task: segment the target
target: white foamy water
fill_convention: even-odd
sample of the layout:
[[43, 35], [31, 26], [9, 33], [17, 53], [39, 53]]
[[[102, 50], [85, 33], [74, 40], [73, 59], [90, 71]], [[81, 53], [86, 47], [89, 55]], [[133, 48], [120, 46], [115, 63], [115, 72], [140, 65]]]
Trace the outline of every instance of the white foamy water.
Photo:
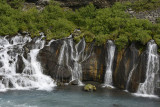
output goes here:
[[129, 84], [130, 81], [134, 70], [135, 70], [138, 65], [137, 63], [136, 66], [135, 64], [129, 74], [126, 85], [126, 92], [128, 90]]
[[59, 67], [58, 68], [58, 72], [61, 68], [61, 67], [66, 65], [68, 69], [71, 73], [72, 76], [70, 82], [74, 81], [74, 80], [78, 81], [79, 86], [80, 85], [83, 85], [82, 80], [81, 82], [82, 78], [82, 67], [81, 63], [86, 60], [90, 57], [91, 51], [93, 47], [91, 45], [90, 49], [91, 48], [89, 52], [87, 53], [83, 52], [85, 51], [86, 44], [84, 39], [82, 39], [79, 43], [75, 44], [74, 45], [73, 39], [69, 37], [67, 40], [63, 41], [63, 44], [61, 48], [58, 60]]
[[108, 43], [107, 47], [108, 46], [106, 51], [107, 51], [108, 56], [105, 57], [106, 63], [106, 68], [105, 79], [104, 86], [105, 86], [109, 87], [114, 88], [112, 85], [112, 76], [113, 70], [112, 72], [113, 64], [113, 63], [115, 51], [116, 46], [115, 45], [113, 42], [114, 41], [108, 40], [107, 45]]
[[136, 92], [136, 96], [137, 94], [147, 96], [148, 95], [152, 95], [150, 96], [154, 95], [155, 83], [155, 74], [158, 72], [159, 68], [159, 58], [157, 52], [157, 44], [153, 41], [155, 40], [150, 40], [152, 41], [148, 42], [148, 46], [147, 53], [148, 51], [147, 55], [148, 53], [147, 64], [146, 74], [146, 78], [144, 82], [145, 83], [140, 83], [138, 89], [137, 93]]
[[52, 42], [57, 41], [53, 39], [50, 41], [49, 42], [46, 46], [50, 46]]
[[[18, 35], [10, 39], [6, 39], [6, 37], [0, 37], [0, 91], [5, 91], [9, 89], [22, 89], [22, 90], [35, 88], [41, 90], [52, 90], [55, 85], [54, 80], [50, 78], [50, 77], [43, 74], [43, 70], [42, 70], [40, 62], [37, 61], [37, 56], [41, 48], [42, 49], [44, 46], [45, 42], [46, 41], [42, 40], [43, 35], [41, 38], [37, 38], [32, 45], [31, 49], [28, 49], [29, 53], [27, 53], [27, 58], [24, 57], [24, 46], [28, 43], [32, 41], [32, 39], [28, 36], [23, 37]], [[17, 71], [18, 67], [17, 68], [18, 63], [20, 65], [18, 62], [18, 56], [22, 58], [22, 64], [24, 63], [23, 68], [24, 66], [23, 71]]]
[[[78, 80], [79, 84], [79, 85], [83, 85], [82, 81], [81, 83], [82, 77], [82, 67], [80, 62], [80, 58], [81, 58], [83, 53], [85, 49], [85, 44], [86, 46], [84, 39], [82, 39], [79, 43], [75, 45], [75, 46], [74, 48], [73, 41], [71, 38], [69, 41], [69, 44], [71, 48], [71, 60], [75, 61], [74, 62], [74, 64], [73, 69], [71, 66], [69, 67], [71, 71], [72, 75], [72, 80], [70, 81]], [[80, 49], [80, 50], [77, 49], [81, 48]]]
[[159, 99], [159, 97], [155, 95], [143, 94], [135, 93], [131, 94], [134, 96], [141, 97], [154, 98]]

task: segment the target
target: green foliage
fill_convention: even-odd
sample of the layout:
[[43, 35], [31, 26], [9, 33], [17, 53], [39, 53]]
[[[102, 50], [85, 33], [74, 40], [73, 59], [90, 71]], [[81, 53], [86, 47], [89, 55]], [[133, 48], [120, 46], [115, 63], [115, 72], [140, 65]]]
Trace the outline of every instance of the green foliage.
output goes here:
[[8, 4], [13, 8], [18, 9], [23, 7], [23, 4], [25, 0], [7, 0]]
[[160, 34], [158, 35], [156, 35], [155, 34], [154, 39], [160, 48]]
[[160, 18], [157, 18], [156, 22], [159, 23], [160, 23]]
[[122, 49], [124, 48], [125, 48], [125, 47], [128, 43], [128, 38], [124, 35], [120, 35], [119, 38], [118, 37], [115, 41], [115, 43], [120, 51]]
[[[78, 9], [74, 11], [65, 8], [61, 8], [56, 2], [52, 2], [48, 5], [44, 9], [40, 11], [35, 8], [31, 8], [24, 11], [18, 7], [23, 7], [23, 0], [14, 0], [7, 3], [6, 0], [0, 0], [0, 35], [15, 35], [16, 33], [26, 31], [30, 33], [32, 37], [39, 36], [39, 33], [43, 31], [46, 36], [47, 40], [63, 38], [66, 37], [72, 33], [74, 29], [79, 28], [82, 33], [78, 36], [74, 36], [74, 40], [78, 42], [81, 38], [85, 38], [86, 42], [91, 42], [95, 39], [97, 45], [105, 44], [108, 39], [114, 40], [119, 50], [124, 48], [131, 42], [136, 42], [142, 44], [140, 45], [145, 45], [149, 40], [154, 38], [157, 44], [160, 46], [160, 24], [152, 24], [151, 21], [133, 18], [128, 14], [125, 11], [129, 6], [139, 8], [141, 5], [143, 9], [147, 9], [142, 5], [142, 3], [138, 4], [134, 3], [133, 4], [129, 3], [123, 4], [116, 2], [112, 7], [108, 8], [100, 9], [96, 9], [93, 4], [89, 4], [88, 6]], [[144, 2], [148, 4], [150, 3], [154, 4], [155, 3], [160, 3], [156, 0], [149, 0]], [[160, 19], [157, 19], [157, 23], [158, 21]]]
[[17, 33], [18, 31], [17, 24], [17, 20], [14, 19], [16, 19], [15, 15], [17, 15], [17, 10], [12, 9], [11, 7], [4, 2], [3, 1], [3, 5], [2, 2], [0, 2], [0, 29], [1, 27], [0, 31], [0, 35], [7, 35], [8, 34], [13, 35]]
[[0, 2], [0, 29], [0, 35], [13, 35], [19, 32], [27, 31], [30, 32], [30, 33], [32, 37], [39, 36], [39, 32], [43, 32], [47, 35], [47, 39], [49, 40], [53, 38], [55, 38], [56, 39], [65, 37], [71, 34], [72, 31], [76, 28], [74, 24], [65, 17], [65, 13], [63, 9], [64, 8], [59, 7], [59, 5], [55, 4], [52, 2], [50, 5], [46, 6], [44, 10], [42, 11], [40, 11], [35, 8], [31, 8], [27, 10], [23, 11], [20, 9], [16, 9], [11, 7], [13, 6], [10, 6], [12, 2], [16, 3], [16, 0], [9, 2], [10, 5], [7, 4], [7, 2]]
[[160, 1], [158, 0], [138, 0], [133, 3], [128, 4], [128, 7], [131, 7], [133, 10], [138, 11], [152, 10], [157, 8], [160, 7]]
[[106, 44], [104, 43], [108, 40], [106, 39], [110, 39], [109, 36], [110, 35], [100, 35], [96, 36], [96, 45], [100, 46], [101, 45]]
[[88, 42], [92, 42], [95, 37], [96, 36], [92, 33], [87, 31], [83, 33], [82, 32], [81, 37], [84, 37], [87, 43]]
[[[96, 35], [95, 37], [97, 46], [98, 45], [101, 45], [105, 43], [107, 39], [111, 39], [116, 41], [115, 42], [118, 48], [120, 49], [125, 48], [125, 46], [129, 43], [127, 42], [137, 41], [144, 45], [151, 39], [152, 39], [152, 34], [154, 34], [159, 29], [152, 29], [154, 28], [152, 23], [150, 21], [146, 20], [140, 20], [135, 18], [131, 18], [126, 12], [125, 14], [126, 5], [123, 5], [119, 3], [114, 4], [111, 8], [97, 9], [93, 9], [93, 7], [92, 6], [84, 7], [83, 8], [76, 11], [75, 13], [79, 19], [77, 22], [74, 20], [70, 20], [73, 21], [76, 25], [79, 21], [81, 23], [76, 26], [81, 26], [82, 29], [82, 27], [86, 30], [91, 32]], [[86, 10], [95, 10], [89, 12], [90, 16], [93, 16], [88, 19], [83, 20], [85, 15], [86, 19], [88, 16], [83, 13]], [[77, 37], [76, 37], [77, 40], [81, 39]], [[91, 12], [95, 13], [97, 14], [91, 14]]]

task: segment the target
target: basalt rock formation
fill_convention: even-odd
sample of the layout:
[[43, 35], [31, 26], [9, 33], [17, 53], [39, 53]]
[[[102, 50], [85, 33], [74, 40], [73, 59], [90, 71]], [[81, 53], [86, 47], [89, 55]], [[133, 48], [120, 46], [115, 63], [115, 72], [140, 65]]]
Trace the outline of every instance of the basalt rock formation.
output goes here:
[[[71, 36], [67, 38], [56, 40], [46, 41], [42, 39], [44, 37], [37, 37], [32, 39], [28, 36], [16, 36], [11, 38], [3, 37], [0, 38], [1, 43], [0, 44], [0, 89], [26, 87], [28, 88], [53, 87], [52, 81], [60, 82], [65, 83], [72, 83], [76, 81], [77, 82], [73, 84], [83, 84], [84, 81], [94, 81], [98, 82], [102, 84], [106, 82], [105, 80], [109, 78], [112, 79], [109, 84], [117, 88], [131, 92], [138, 92], [142, 94], [153, 94], [160, 95], [160, 57], [157, 51], [157, 46], [154, 40], [149, 41], [147, 46], [145, 50], [141, 51], [137, 48], [136, 43], [132, 43], [131, 45], [124, 49], [120, 51], [116, 48], [112, 48], [109, 46], [115, 46], [113, 41], [107, 39], [106, 44], [100, 46], [96, 46], [94, 41], [90, 43], [86, 43], [84, 38], [80, 41], [77, 44]], [[146, 86], [148, 90], [144, 90]], [[113, 58], [109, 57], [113, 56]]]
[[115, 86], [120, 88], [121, 89], [125, 89], [129, 74], [131, 70], [132, 70], [136, 63], [138, 59], [139, 53], [140, 53], [136, 47], [134, 43], [132, 43], [131, 46], [130, 46], [127, 48], [119, 52], [115, 52], [117, 53], [116, 56], [115, 60], [116, 60], [114, 64], [115, 64], [115, 68], [114, 66], [115, 69], [113, 73], [113, 81]]

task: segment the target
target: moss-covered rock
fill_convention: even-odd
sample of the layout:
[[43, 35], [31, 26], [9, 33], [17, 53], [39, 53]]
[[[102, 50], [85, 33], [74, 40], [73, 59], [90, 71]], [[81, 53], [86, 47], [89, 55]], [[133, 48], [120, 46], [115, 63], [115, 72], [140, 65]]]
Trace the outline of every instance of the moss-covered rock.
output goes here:
[[64, 86], [64, 83], [62, 82], [57, 82], [56, 85], [59, 86]]
[[87, 91], [96, 91], [96, 86], [95, 86], [91, 84], [88, 84], [84, 86], [84, 90]]

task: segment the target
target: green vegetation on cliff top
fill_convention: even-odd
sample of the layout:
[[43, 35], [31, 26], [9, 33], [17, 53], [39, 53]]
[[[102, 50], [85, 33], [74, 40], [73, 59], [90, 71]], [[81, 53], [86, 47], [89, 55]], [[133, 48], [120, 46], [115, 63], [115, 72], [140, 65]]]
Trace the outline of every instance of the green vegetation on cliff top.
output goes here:
[[132, 3], [128, 3], [130, 7], [131, 8], [136, 11], [144, 11], [153, 10], [160, 7], [160, 0], [136, 0]]
[[[48, 40], [53, 39], [57, 39], [65, 37], [69, 35], [77, 28], [81, 29], [82, 34], [76, 37], [75, 36], [75, 40], [79, 40], [80, 38], [85, 37], [86, 41], [91, 42], [94, 38], [96, 41], [96, 45], [100, 45], [105, 43], [107, 39], [113, 39], [120, 50], [132, 42], [137, 42], [141, 44], [141, 45], [145, 45], [150, 39], [154, 39], [160, 47], [160, 23], [154, 24], [147, 20], [138, 19], [134, 18], [130, 18], [132, 17], [124, 11], [131, 6], [129, 4], [123, 5], [120, 3], [116, 3], [111, 7], [109, 8], [97, 9], [91, 4], [87, 6], [74, 11], [70, 9], [62, 8], [56, 3], [52, 2], [42, 10], [37, 10], [36, 7], [30, 8], [26, 10], [22, 9], [23, 5], [23, 0], [18, 0], [19, 1], [17, 4], [17, 0], [14, 0], [10, 3], [7, 3], [6, 0], [0, 0], [0, 36], [9, 35], [14, 35], [18, 33], [16, 32], [21, 32], [25, 31], [30, 32], [32, 37], [39, 36], [39, 32], [44, 32]], [[150, 0], [153, 1], [155, 0]]]

